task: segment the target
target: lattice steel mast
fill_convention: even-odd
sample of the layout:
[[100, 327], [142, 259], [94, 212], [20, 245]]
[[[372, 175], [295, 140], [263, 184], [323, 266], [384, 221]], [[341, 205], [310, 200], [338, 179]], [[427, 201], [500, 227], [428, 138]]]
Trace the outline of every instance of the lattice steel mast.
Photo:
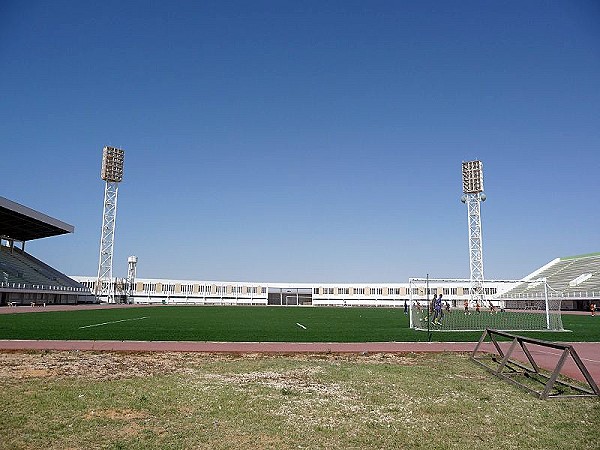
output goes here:
[[115, 299], [115, 288], [112, 277], [114, 238], [117, 208], [118, 187], [123, 177], [124, 150], [108, 146], [103, 148], [103, 154], [101, 174], [101, 178], [106, 181], [104, 200], [102, 229], [101, 235], [98, 274], [96, 285], [96, 296], [106, 297], [106, 299], [109, 303], [113, 303]]
[[135, 290], [135, 283], [137, 268], [137, 263], [138, 259], [137, 256], [129, 256], [128, 261], [128, 268], [126, 284], [127, 284], [126, 293], [128, 298], [132, 296]]
[[482, 230], [480, 210], [480, 203], [486, 200], [486, 196], [483, 190], [483, 162], [476, 160], [462, 163], [463, 195], [460, 200], [467, 205], [468, 217], [469, 241], [470, 275], [470, 300], [474, 303], [476, 302], [483, 307], [484, 295], [484, 278], [483, 261]]

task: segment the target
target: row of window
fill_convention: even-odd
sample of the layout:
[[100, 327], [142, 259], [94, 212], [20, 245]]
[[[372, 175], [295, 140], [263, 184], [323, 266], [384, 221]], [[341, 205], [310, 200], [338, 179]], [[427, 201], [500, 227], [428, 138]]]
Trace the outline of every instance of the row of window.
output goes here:
[[[458, 295], [458, 288], [429, 288], [427, 293], [429, 294], [436, 295], [440, 293], [444, 295]], [[497, 294], [497, 288], [484, 288], [483, 293], [487, 295], [493, 295]], [[420, 294], [424, 293], [425, 289], [421, 288], [413, 288], [413, 294]], [[468, 294], [471, 288], [469, 287], [463, 287], [462, 289], [463, 295]]]
[[[328, 287], [324, 288], [314, 288], [313, 293], [317, 295], [361, 295], [365, 295], [366, 288], [347, 288], [349, 287], [339, 288]], [[400, 295], [408, 292], [408, 288], [387, 288], [387, 295]], [[368, 288], [369, 295], [383, 295], [385, 288], [379, 287], [377, 288]]]
[[[238, 294], [258, 294], [259, 290], [258, 286], [246, 286], [224, 285], [218, 285], [214, 286], [208, 285], [198, 285], [198, 293], [203, 294], [209, 294], [213, 293], [220, 294], [225, 294], [229, 293]], [[150, 293], [157, 293], [157, 283], [143, 283], [142, 287], [142, 291]], [[175, 284], [162, 284], [161, 291], [162, 293], [171, 294], [175, 294], [176, 290]], [[194, 284], [182, 284], [180, 292], [183, 294], [194, 294]], [[260, 294], [267, 294], [267, 288], [265, 287], [260, 287]]]
[[[213, 293], [222, 294], [258, 294], [259, 287], [255, 286], [223, 285], [217, 285], [213, 287], [212, 285], [206, 285], [182, 284], [180, 287], [180, 292], [185, 295], [192, 295], [194, 292], [194, 287], [197, 286], [197, 292], [201, 294], [209, 294]], [[366, 290], [371, 295], [384, 295], [384, 287], [373, 287], [369, 288], [359, 287], [318, 287], [313, 289], [313, 294], [318, 295], [365, 295]], [[431, 288], [427, 289], [420, 287], [412, 287], [412, 295], [437, 295], [441, 293], [444, 295], [458, 295], [458, 287]], [[410, 295], [410, 288], [388, 287], [386, 295]], [[176, 285], [172, 283], [164, 283], [161, 288], [161, 292], [167, 294], [175, 294], [176, 290]], [[142, 288], [142, 292], [153, 293], [157, 293], [157, 283], [143, 283]], [[497, 294], [497, 288], [491, 288], [485, 287], [484, 294], [489, 295], [493, 295]], [[95, 281], [84, 281], [82, 284], [91, 290], [95, 289]], [[463, 287], [462, 290], [463, 295], [469, 294], [470, 287]], [[267, 287], [260, 287], [261, 294], [267, 294]]]
[[[346, 288], [322, 287], [320, 288], [314, 288], [312, 292], [316, 295], [365, 295], [365, 288]], [[425, 293], [432, 295], [437, 295], [441, 293], [444, 295], [458, 295], [458, 288], [434, 288], [424, 289], [426, 288], [412, 287], [412, 294], [417, 295], [425, 295]], [[410, 292], [410, 288], [387, 288], [387, 295], [408, 295]], [[379, 287], [377, 288], [367, 288], [370, 295], [384, 295], [384, 288]], [[484, 293], [487, 295], [495, 295], [497, 292], [497, 288], [484, 288]], [[463, 287], [462, 290], [463, 294], [467, 294], [471, 288]]]
[[[242, 294], [258, 294], [259, 288], [255, 286], [216, 285], [214, 288], [210, 285], [198, 285], [198, 292], [202, 294], [218, 293], [219, 294], [227, 293]], [[149, 293], [157, 293], [158, 283], [142, 283], [142, 291]], [[175, 294], [176, 290], [176, 285], [171, 283], [163, 283], [161, 287], [161, 292], [167, 294]], [[194, 293], [194, 284], [182, 284], [180, 287], [180, 293], [190, 295]], [[92, 281], [83, 281], [82, 284], [90, 290], [95, 290], [96, 280]], [[267, 287], [261, 287], [260, 290], [261, 294], [267, 294]], [[117, 290], [122, 290], [125, 286], [116, 286]]]
[[[350, 295], [351, 293], [354, 295], [365, 295], [365, 288], [346, 288], [348, 287], [340, 288], [326, 287], [324, 288], [314, 288], [313, 293], [317, 295]], [[372, 295], [383, 295], [383, 288], [369, 288], [369, 293]], [[392, 295], [394, 293], [394, 289], [388, 288], [389, 295]], [[400, 288], [395, 289], [397, 295], [401, 294], [400, 293]]]

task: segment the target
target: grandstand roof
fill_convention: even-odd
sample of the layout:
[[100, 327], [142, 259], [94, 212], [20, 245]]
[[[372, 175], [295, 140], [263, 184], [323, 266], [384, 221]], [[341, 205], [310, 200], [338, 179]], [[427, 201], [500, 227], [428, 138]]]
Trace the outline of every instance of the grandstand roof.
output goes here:
[[565, 260], [569, 260], [583, 258], [594, 256], [600, 256], [600, 252], [594, 252], [596, 253], [591, 253], [580, 255], [579, 255], [564, 257], [559, 258], [564, 261]]
[[[597, 298], [600, 294], [600, 252], [559, 258], [553, 260], [539, 269], [527, 276], [525, 280], [534, 281], [545, 278], [551, 295], [563, 298]], [[545, 287], [542, 283], [532, 284], [522, 283], [507, 293], [505, 297], [517, 295], [524, 296], [544, 293]]]
[[36, 239], [70, 233], [74, 231], [73, 226], [0, 196], [0, 235], [4, 238], [12, 239], [23, 242]]

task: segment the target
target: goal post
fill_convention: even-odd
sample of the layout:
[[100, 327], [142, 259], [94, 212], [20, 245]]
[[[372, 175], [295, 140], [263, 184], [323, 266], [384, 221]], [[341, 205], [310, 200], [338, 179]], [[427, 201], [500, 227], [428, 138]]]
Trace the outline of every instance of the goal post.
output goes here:
[[[417, 330], [442, 331], [480, 331], [488, 328], [506, 331], [562, 331], [561, 298], [551, 292], [545, 279], [525, 280], [489, 280], [484, 283], [483, 298], [472, 300], [469, 280], [461, 279], [445, 279], [409, 278], [410, 327]], [[442, 294], [441, 303], [438, 299]]]

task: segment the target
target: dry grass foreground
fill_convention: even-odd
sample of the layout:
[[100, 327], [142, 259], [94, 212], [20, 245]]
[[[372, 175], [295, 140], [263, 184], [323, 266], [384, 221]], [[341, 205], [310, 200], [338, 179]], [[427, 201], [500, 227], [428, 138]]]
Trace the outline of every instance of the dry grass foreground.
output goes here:
[[0, 352], [0, 449], [243, 449], [396, 449], [407, 448], [564, 449], [599, 448], [600, 402], [590, 399], [541, 401], [493, 377], [463, 355], [451, 354], [302, 355], [293, 356], [235, 355], [213, 355], [187, 353]]

